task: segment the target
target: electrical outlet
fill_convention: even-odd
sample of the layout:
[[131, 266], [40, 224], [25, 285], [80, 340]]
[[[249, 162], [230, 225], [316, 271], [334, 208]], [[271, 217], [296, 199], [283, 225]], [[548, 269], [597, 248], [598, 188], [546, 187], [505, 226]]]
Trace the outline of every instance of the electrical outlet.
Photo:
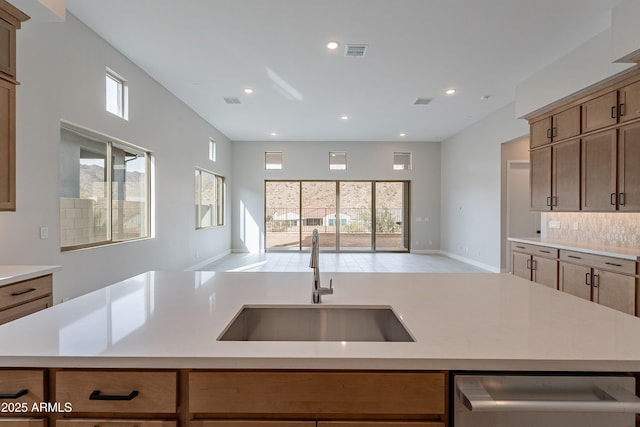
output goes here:
[[579, 226], [578, 222], [574, 222], [572, 225], [572, 229], [574, 230], [578, 230]]
[[48, 227], [41, 226], [40, 229], [40, 239], [45, 240], [43, 239], [48, 239], [49, 235], [49, 232]]
[[549, 221], [549, 228], [554, 229], [559, 229], [561, 224], [560, 225], [560, 221]]

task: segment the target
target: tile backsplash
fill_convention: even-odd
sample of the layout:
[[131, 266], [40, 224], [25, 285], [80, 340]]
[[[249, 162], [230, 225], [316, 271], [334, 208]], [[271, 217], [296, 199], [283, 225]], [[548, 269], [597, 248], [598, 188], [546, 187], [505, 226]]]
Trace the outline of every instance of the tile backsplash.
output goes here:
[[[585, 212], [565, 213], [542, 213], [542, 237], [550, 239], [558, 239], [575, 242], [605, 245], [610, 245], [634, 248], [640, 248], [640, 213], [590, 213]], [[551, 223], [555, 226], [560, 228], [550, 228]]]

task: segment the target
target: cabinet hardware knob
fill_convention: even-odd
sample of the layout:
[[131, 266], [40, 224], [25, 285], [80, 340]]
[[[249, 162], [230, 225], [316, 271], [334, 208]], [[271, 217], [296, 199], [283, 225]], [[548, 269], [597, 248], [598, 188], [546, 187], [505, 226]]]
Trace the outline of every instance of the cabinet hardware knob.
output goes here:
[[11, 296], [18, 296], [26, 294], [32, 292], [36, 291], [36, 288], [30, 288], [30, 289], [19, 292], [13, 293], [12, 292]]
[[551, 206], [551, 197], [547, 197], [546, 202], [546, 206]]
[[557, 135], [557, 129], [558, 128], [554, 127], [552, 129], [552, 137], [556, 137]]
[[582, 257], [571, 255], [566, 256], [569, 258], [576, 259], [582, 259]]
[[618, 110], [618, 114], [620, 117], [624, 116], [624, 103], [620, 103], [619, 106]]
[[616, 106], [612, 106], [611, 109], [611, 118], [614, 119], [616, 118]]
[[596, 288], [599, 286], [599, 275], [595, 274], [592, 277], [592, 285], [595, 289]]
[[616, 204], [616, 193], [611, 193], [610, 196], [610, 204], [615, 206]]
[[102, 395], [99, 390], [95, 390], [90, 394], [89, 399], [91, 400], [114, 401], [128, 401], [132, 400], [140, 394], [137, 390], [133, 390], [130, 394], [126, 395]]
[[618, 196], [618, 203], [620, 206], [624, 206], [625, 204], [625, 193], [619, 193]]
[[591, 275], [590, 273], [586, 273], [585, 276], [585, 285], [590, 286], [591, 286]]
[[547, 139], [551, 139], [551, 129], [549, 129], [551, 128], [547, 129], [546, 135]]
[[17, 392], [12, 394], [0, 394], [0, 399], [17, 399], [27, 394], [28, 394], [28, 389], [22, 389]]
[[550, 252], [551, 254], [551, 251], [545, 250], [540, 250], [540, 252], [549, 254]]

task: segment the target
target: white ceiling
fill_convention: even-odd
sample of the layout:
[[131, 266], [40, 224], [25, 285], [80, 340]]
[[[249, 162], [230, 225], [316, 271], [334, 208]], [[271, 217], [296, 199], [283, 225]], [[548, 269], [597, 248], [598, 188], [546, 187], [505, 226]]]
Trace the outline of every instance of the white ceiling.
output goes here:
[[[190, 0], [67, 0], [67, 9], [232, 140], [395, 141], [440, 141], [515, 100], [515, 85], [610, 26], [610, 10], [619, 0]], [[345, 43], [368, 44], [365, 58], [347, 58], [342, 54]], [[336, 51], [329, 51], [324, 45], [331, 39], [342, 43]], [[430, 105], [412, 105], [417, 97], [434, 98]], [[227, 105], [222, 97], [239, 97], [241, 105]], [[450, 88], [458, 89], [452, 97], [443, 93]], [[255, 90], [251, 96], [243, 92], [245, 86]], [[349, 121], [340, 120], [341, 115], [349, 115]]]

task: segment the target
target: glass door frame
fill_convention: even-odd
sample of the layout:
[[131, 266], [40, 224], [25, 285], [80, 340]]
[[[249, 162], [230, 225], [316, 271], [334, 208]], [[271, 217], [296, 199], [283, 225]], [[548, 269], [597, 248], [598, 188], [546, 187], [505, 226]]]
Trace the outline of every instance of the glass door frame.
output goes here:
[[[282, 252], [291, 251], [294, 247], [287, 249], [281, 249], [268, 248], [266, 235], [267, 225], [267, 183], [280, 182], [299, 183], [299, 191], [298, 204], [297, 208], [300, 213], [300, 219], [298, 223], [298, 251], [303, 252], [303, 246], [302, 203], [302, 186], [303, 182], [330, 182], [335, 183], [336, 207], [336, 236], [335, 249], [327, 250], [323, 252], [336, 253], [410, 253], [411, 232], [410, 228], [411, 208], [411, 180], [333, 180], [283, 179], [269, 180], [264, 180], [263, 195], [264, 195], [263, 204], [263, 224], [265, 236], [264, 240], [264, 248], [265, 252]], [[341, 210], [340, 183], [349, 183], [362, 182], [371, 183], [371, 244], [369, 250], [355, 251], [345, 251], [340, 247], [341, 225], [340, 216]], [[403, 193], [402, 197], [403, 203], [403, 231], [402, 236], [404, 248], [392, 249], [378, 250], [376, 244], [377, 225], [376, 218], [377, 205], [376, 204], [376, 183], [403, 183]], [[308, 248], [304, 248], [304, 252], [308, 252]]]

